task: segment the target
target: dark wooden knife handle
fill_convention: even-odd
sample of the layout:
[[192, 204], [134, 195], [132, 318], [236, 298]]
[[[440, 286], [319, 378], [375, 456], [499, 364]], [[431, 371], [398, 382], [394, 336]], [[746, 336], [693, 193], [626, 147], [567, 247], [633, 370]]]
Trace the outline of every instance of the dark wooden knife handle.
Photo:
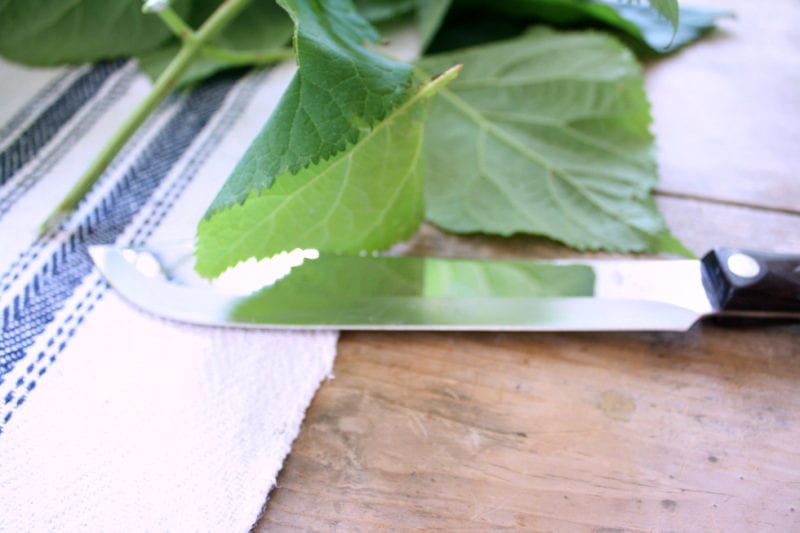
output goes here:
[[704, 282], [710, 297], [720, 311], [768, 313], [800, 313], [800, 255], [791, 255], [748, 251], [734, 248], [716, 248], [703, 257], [702, 261]]

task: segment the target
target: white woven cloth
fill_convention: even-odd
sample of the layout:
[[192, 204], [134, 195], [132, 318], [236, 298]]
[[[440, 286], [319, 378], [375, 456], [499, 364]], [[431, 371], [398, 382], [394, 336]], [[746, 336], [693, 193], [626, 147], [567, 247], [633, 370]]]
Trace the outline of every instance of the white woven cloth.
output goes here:
[[143, 314], [123, 303], [96, 273], [85, 251], [93, 243], [143, 244], [190, 238], [201, 215], [279, 98], [294, 69], [289, 65], [258, 74], [217, 79], [167, 101], [130, 143], [73, 216], [57, 232], [38, 239], [36, 229], [132, 107], [141, 99], [150, 85], [131, 62], [111, 62], [100, 65], [35, 71], [0, 62], [0, 385], [0, 530], [8, 531], [246, 531], [255, 523], [317, 387], [332, 371], [337, 338], [335, 333], [251, 331], [181, 325]]

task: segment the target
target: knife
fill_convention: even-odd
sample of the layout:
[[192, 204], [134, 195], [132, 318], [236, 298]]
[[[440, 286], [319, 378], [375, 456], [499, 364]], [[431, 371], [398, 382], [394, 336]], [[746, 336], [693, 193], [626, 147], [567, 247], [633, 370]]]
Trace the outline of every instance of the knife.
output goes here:
[[800, 256], [746, 251], [732, 248], [716, 248], [699, 260], [640, 259], [583, 261], [579, 260], [544, 261], [459, 259], [431, 257], [371, 257], [325, 255], [296, 262], [288, 275], [268, 284], [256, 279], [257, 290], [242, 295], [223, 291], [193, 275], [190, 263], [175, 258], [191, 258], [191, 252], [159, 248], [124, 248], [111, 245], [90, 246], [89, 253], [104, 278], [128, 301], [150, 313], [170, 319], [202, 325], [266, 328], [546, 331], [687, 331], [699, 319], [719, 316], [800, 319]]

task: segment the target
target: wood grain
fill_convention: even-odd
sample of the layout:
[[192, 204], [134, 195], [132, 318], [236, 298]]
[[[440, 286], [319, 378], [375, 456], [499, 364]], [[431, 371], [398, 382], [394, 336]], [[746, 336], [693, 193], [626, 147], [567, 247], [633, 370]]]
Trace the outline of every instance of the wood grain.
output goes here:
[[320, 390], [275, 491], [262, 526], [272, 531], [277, 526], [332, 530], [420, 529], [636, 530], [797, 530], [800, 505], [800, 456], [796, 444], [800, 422], [798, 326], [747, 331], [700, 327], [685, 335], [628, 335], [412, 334], [366, 333], [342, 335], [335, 378]]
[[721, 31], [667, 59], [651, 63], [646, 70], [647, 91], [653, 103], [654, 129], [658, 139], [661, 174], [660, 190], [666, 193], [766, 207], [800, 213], [800, 159], [797, 154], [800, 138], [800, 28], [800, 8], [796, 0], [774, 0], [767, 4], [743, 0], [705, 0], [697, 4], [733, 11], [736, 17], [720, 21]]
[[[334, 376], [321, 387], [255, 531], [408, 531], [412, 530], [529, 531], [800, 531], [800, 323], [739, 328], [703, 323], [684, 334], [349, 333], [341, 336]], [[737, 11], [738, 19], [723, 22], [724, 31], [646, 69], [659, 143], [662, 178], [657, 202], [674, 233], [698, 254], [717, 244], [790, 252], [800, 252], [800, 90], [800, 5], [794, 0], [773, 0], [768, 8], [758, 2], [709, 0], [704, 3]], [[537, 238], [454, 237], [427, 226], [404, 248], [407, 253], [482, 257], [553, 257], [576, 254], [557, 244]]]

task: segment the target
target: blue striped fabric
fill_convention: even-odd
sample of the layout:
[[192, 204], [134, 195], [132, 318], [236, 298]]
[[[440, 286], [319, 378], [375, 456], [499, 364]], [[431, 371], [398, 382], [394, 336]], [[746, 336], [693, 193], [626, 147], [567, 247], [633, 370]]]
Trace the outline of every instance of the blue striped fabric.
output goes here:
[[8, 146], [0, 154], [0, 185], [4, 184], [25, 164], [37, 155], [40, 149], [50, 141], [69, 119], [73, 117], [98, 91], [113, 73], [123, 66], [124, 61], [109, 61], [97, 65], [76, 80]]
[[319, 384], [331, 375], [337, 342], [337, 332], [213, 328], [177, 323], [141, 312], [108, 286], [87, 255], [88, 246], [98, 243], [141, 246], [183, 242], [192, 236], [199, 218], [281, 97], [297, 68], [289, 62], [243, 75], [220, 76], [169, 97], [129, 141], [74, 212], [60, 227], [39, 238], [36, 229], [126, 116], [146, 96], [149, 83], [130, 61], [110, 72], [90, 94], [73, 92], [77, 82], [103, 76], [89, 66], [36, 70], [0, 61], [0, 152], [20, 150], [0, 186], [0, 503], [0, 531], [115, 531], [121, 524], [134, 531], [248, 531], [255, 524]]
[[[110, 107], [129, 91], [137, 73], [132, 62], [122, 68], [118, 62], [98, 65], [74, 81], [42, 112], [33, 116], [25, 130], [17, 134], [0, 154], [6, 160], [0, 160], [0, 168], [5, 165], [3, 185], [0, 185], [0, 220], [10, 211], [15, 203], [42, 179], [73, 147], [94, 124], [103, 117]], [[34, 110], [35, 106], [26, 106]]]
[[[51, 327], [45, 349], [31, 354], [31, 348], [79, 286], [85, 283], [93, 268], [86, 247], [93, 244], [114, 242], [125, 229], [212, 118], [237, 82], [235, 78], [223, 77], [202, 85], [183, 98], [172, 116], [140, 151], [109, 190], [71, 231], [55, 233], [37, 240], [8, 268], [0, 274], [0, 286], [2, 326], [0, 333], [0, 432], [36, 386], [37, 382], [68, 344], [71, 337], [106, 289], [105, 283], [97, 280], [83, 295], [54, 331]], [[4, 185], [53, 138], [69, 119], [79, 111], [122, 64], [115, 62], [97, 66], [75, 81], [0, 154], [0, 169]], [[14, 372], [21, 364], [27, 369], [24, 373]], [[51, 250], [48, 257], [42, 257], [43, 250]], [[15, 379], [9, 383], [7, 376], [12, 373]], [[0, 186], [0, 198], [7, 192]]]

